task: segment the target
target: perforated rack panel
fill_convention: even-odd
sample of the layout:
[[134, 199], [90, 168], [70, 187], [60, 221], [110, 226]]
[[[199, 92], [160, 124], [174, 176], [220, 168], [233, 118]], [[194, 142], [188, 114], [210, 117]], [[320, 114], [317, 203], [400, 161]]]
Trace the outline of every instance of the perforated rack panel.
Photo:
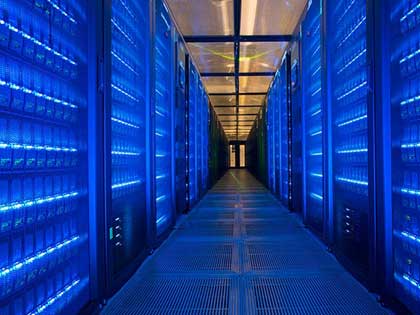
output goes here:
[[0, 2], [0, 314], [35, 314], [76, 313], [89, 300], [89, 265], [88, 244], [89, 214], [87, 190], [87, 39], [85, 30], [87, 25], [87, 9], [85, 1], [19, 0], [5, 0]]
[[312, 1], [312, 5], [308, 9], [307, 14], [302, 26], [303, 76], [303, 110], [305, 146], [304, 150], [305, 158], [305, 174], [306, 188], [304, 197], [306, 206], [305, 211], [305, 218], [309, 224], [319, 232], [323, 232], [323, 206], [324, 198], [323, 187], [324, 181], [323, 158], [323, 123], [324, 111], [322, 95], [321, 44], [321, 12], [320, 7], [321, 1]]
[[155, 65], [156, 69], [155, 92], [155, 164], [156, 171], [155, 178], [155, 192], [157, 234], [160, 235], [172, 224], [174, 213], [172, 203], [172, 125], [173, 106], [171, 94], [172, 92], [172, 76], [174, 65], [173, 66], [172, 26], [169, 12], [163, 1], [156, 1], [155, 50]]
[[391, 87], [393, 142], [393, 229], [395, 293], [416, 313], [420, 307], [420, 217], [419, 213], [420, 199], [419, 165], [420, 161], [420, 67], [420, 1], [406, 1], [391, 1], [392, 9], [390, 13], [391, 21]]
[[367, 33], [366, 0], [356, 0], [352, 1], [340, 0], [329, 6], [330, 30], [331, 48], [331, 69], [332, 117], [333, 125], [332, 136], [333, 150], [334, 206], [335, 218], [334, 227], [337, 250], [350, 259], [360, 272], [367, 272], [369, 257], [369, 200], [368, 191], [369, 187], [368, 170], [368, 90], [367, 51]]

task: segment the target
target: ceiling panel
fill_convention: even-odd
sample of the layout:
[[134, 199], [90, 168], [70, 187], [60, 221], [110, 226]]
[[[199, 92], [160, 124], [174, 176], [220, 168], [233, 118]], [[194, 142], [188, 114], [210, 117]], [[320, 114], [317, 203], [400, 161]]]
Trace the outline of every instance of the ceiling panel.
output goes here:
[[215, 72], [234, 73], [234, 43], [189, 43], [187, 45], [198, 67], [200, 72]]
[[241, 19], [241, 35], [277, 35], [292, 34], [308, 1], [306, 0], [242, 0]]
[[208, 93], [234, 93], [235, 91], [235, 78], [233, 77], [203, 77], [202, 80], [207, 89]]
[[236, 105], [236, 97], [235, 95], [223, 96], [212, 96], [211, 94], [210, 99], [213, 106], [218, 105]]
[[265, 95], [242, 95], [240, 96], [239, 97], [239, 104], [242, 105], [262, 105], [265, 98]]
[[261, 108], [254, 107], [256, 108], [246, 107], [248, 108], [243, 108], [239, 107], [239, 114], [252, 114], [257, 115], [259, 113], [260, 109]]
[[233, 0], [181, 0], [166, 0], [176, 20], [182, 34], [185, 35], [233, 35]]
[[287, 43], [283, 42], [282, 43], [268, 42], [242, 42], [240, 45], [240, 72], [275, 72], [281, 64], [281, 62]]
[[247, 92], [256, 93], [263, 92], [267, 92], [268, 89], [273, 77], [271, 76], [241, 76], [239, 79], [239, 92], [242, 93]]
[[221, 114], [232, 114], [232, 115], [236, 114], [236, 108], [232, 107], [228, 107], [220, 108], [222, 107], [218, 107], [216, 108], [215, 109], [215, 110], [218, 115]]

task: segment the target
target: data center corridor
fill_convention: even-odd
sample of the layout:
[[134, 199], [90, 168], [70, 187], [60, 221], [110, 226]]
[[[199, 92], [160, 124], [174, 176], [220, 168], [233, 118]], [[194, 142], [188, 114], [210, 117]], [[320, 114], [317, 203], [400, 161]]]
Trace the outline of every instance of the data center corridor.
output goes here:
[[326, 249], [302, 224], [298, 217], [281, 206], [271, 193], [246, 170], [230, 170], [224, 176], [181, 223], [167, 240], [139, 269], [120, 291], [109, 302], [101, 314], [310, 314], [387, 314], [386, 310], [380, 307], [373, 296], [347, 272], [343, 268]]

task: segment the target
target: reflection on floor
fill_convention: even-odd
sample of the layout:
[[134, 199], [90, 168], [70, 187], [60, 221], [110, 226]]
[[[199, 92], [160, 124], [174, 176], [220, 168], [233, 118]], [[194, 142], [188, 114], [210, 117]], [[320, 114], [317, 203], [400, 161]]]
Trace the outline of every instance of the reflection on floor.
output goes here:
[[101, 314], [297, 314], [352, 314], [388, 314], [370, 294], [355, 280], [342, 267], [302, 225], [298, 217], [283, 208], [263, 186], [245, 170], [233, 170], [228, 172], [204, 198], [164, 244], [147, 261], [121, 290], [109, 302]]

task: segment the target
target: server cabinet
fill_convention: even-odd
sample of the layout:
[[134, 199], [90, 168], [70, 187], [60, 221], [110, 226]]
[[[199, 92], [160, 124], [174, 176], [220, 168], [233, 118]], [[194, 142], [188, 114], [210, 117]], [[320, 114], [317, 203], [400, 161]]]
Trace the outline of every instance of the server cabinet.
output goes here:
[[302, 33], [301, 37], [302, 45], [302, 68], [303, 74], [302, 78], [303, 104], [303, 139], [304, 161], [304, 221], [321, 235], [324, 229], [324, 173], [323, 160], [325, 157], [323, 148], [324, 146], [324, 135], [323, 120], [325, 116], [324, 103], [322, 89], [322, 85], [321, 56], [322, 52], [321, 45], [321, 1], [317, 0], [312, 2], [307, 11], [305, 20], [302, 24]]
[[271, 99], [273, 110], [273, 120], [274, 140], [274, 154], [275, 176], [275, 185], [274, 192], [278, 198], [281, 198], [282, 178], [282, 173], [281, 164], [282, 160], [281, 156], [282, 142], [281, 136], [282, 137], [281, 97], [280, 88], [281, 83], [280, 72], [278, 71], [274, 79], [272, 89], [272, 99]]
[[118, 288], [135, 269], [141, 259], [145, 257], [148, 243], [147, 227], [148, 229], [146, 199], [146, 149], [148, 101], [148, 87], [149, 11], [148, 1], [118, 0], [106, 1], [105, 12], [105, 41], [104, 45], [106, 62], [105, 84], [109, 93], [105, 99], [105, 188], [104, 186], [107, 236], [106, 246], [107, 262], [107, 288], [109, 293]]
[[280, 185], [278, 195], [284, 205], [290, 209], [292, 177], [291, 160], [291, 133], [292, 123], [291, 119], [290, 84], [290, 54], [286, 53], [283, 63], [280, 69], [278, 78], [279, 104], [278, 103], [279, 111], [279, 146], [280, 150], [279, 155], [280, 160], [279, 165], [280, 174], [279, 183]]
[[274, 121], [274, 112], [273, 91], [270, 87], [270, 89], [267, 96], [266, 103], [267, 130], [267, 161], [268, 183], [268, 187], [274, 194], [275, 190], [276, 175], [275, 170], [275, 156], [274, 139], [274, 135], [275, 131], [274, 130], [275, 126]]
[[173, 95], [174, 73], [174, 56], [173, 31], [172, 24], [168, 8], [162, 0], [155, 1], [154, 28], [154, 38], [155, 88], [154, 111], [154, 167], [155, 175], [153, 188], [155, 197], [154, 198], [156, 223], [156, 233], [158, 238], [162, 236], [175, 221], [174, 198], [173, 194], [174, 190], [173, 168], [174, 158], [174, 137], [173, 133], [174, 125]]
[[175, 127], [176, 139], [176, 145], [175, 149], [176, 159], [176, 205], [177, 213], [181, 213], [185, 211], [187, 206], [186, 202], [187, 194], [186, 190], [187, 186], [186, 178], [187, 180], [187, 164], [186, 159], [188, 158], [186, 149], [187, 147], [186, 134], [187, 136], [186, 111], [186, 50], [183, 42], [182, 42], [180, 37], [178, 37], [177, 45], [177, 49], [176, 88], [176, 123]]
[[197, 156], [196, 165], [196, 172], [197, 176], [196, 179], [197, 187], [196, 185], [197, 193], [197, 201], [199, 200], [203, 192], [201, 183], [202, 181], [202, 172], [203, 150], [203, 120], [202, 122], [203, 114], [203, 105], [205, 91], [199, 76], [198, 79], [198, 85], [196, 102], [196, 119], [195, 123], [196, 123], [195, 127], [196, 139], [196, 152]]
[[334, 213], [334, 249], [338, 257], [356, 273], [366, 279], [374, 274], [369, 272], [372, 266], [370, 260], [373, 253], [373, 245], [375, 229], [375, 208], [373, 203], [374, 187], [370, 180], [375, 168], [374, 161], [368, 157], [373, 153], [370, 149], [373, 139], [371, 134], [373, 118], [371, 114], [372, 108], [372, 96], [369, 88], [371, 84], [367, 67], [368, 53], [368, 22], [372, 16], [367, 16], [367, 4], [365, 0], [346, 1], [342, 0], [333, 3], [328, 2], [327, 10], [328, 18], [328, 48], [330, 52], [329, 66], [331, 99], [330, 112], [332, 123], [332, 157], [331, 174], [333, 178], [332, 189], [334, 193], [333, 203]]
[[5, 314], [77, 313], [90, 298], [89, 247], [89, 220], [87, 156], [88, 97], [87, 84], [88, 55], [87, 48], [87, 3], [83, 1], [34, 1], [6, 0], [0, 2], [0, 232], [0, 313]]
[[189, 207], [192, 207], [195, 203], [198, 197], [197, 186], [197, 136], [196, 132], [198, 88], [198, 74], [192, 62], [189, 63], [189, 68], [188, 87], [189, 91], [188, 110], [188, 179], [188, 187]]
[[203, 137], [202, 146], [203, 153], [202, 156], [202, 180], [201, 185], [203, 193], [207, 192], [209, 179], [208, 180], [209, 172], [209, 101], [208, 97], [206, 93], [204, 93], [203, 105], [202, 114], [202, 139]]
[[292, 122], [291, 127], [291, 142], [290, 146], [291, 162], [291, 187], [290, 194], [291, 198], [290, 205], [292, 211], [301, 212], [303, 204], [302, 185], [303, 187], [302, 158], [302, 102], [301, 89], [300, 66], [300, 60], [299, 56], [300, 50], [300, 45], [297, 41], [293, 46], [291, 50], [292, 63], [290, 75], [290, 89], [291, 95], [290, 99], [291, 105], [290, 104], [291, 109], [290, 113]]
[[419, 122], [420, 110], [420, 1], [389, 1], [391, 11], [386, 13], [391, 21], [390, 28], [391, 35], [390, 39], [391, 74], [390, 78], [392, 135], [392, 206], [393, 214], [392, 219], [393, 269], [392, 274], [394, 281], [394, 294], [415, 313], [419, 313], [420, 305], [420, 218], [419, 212], [420, 206], [419, 166], [420, 160], [420, 126]]

